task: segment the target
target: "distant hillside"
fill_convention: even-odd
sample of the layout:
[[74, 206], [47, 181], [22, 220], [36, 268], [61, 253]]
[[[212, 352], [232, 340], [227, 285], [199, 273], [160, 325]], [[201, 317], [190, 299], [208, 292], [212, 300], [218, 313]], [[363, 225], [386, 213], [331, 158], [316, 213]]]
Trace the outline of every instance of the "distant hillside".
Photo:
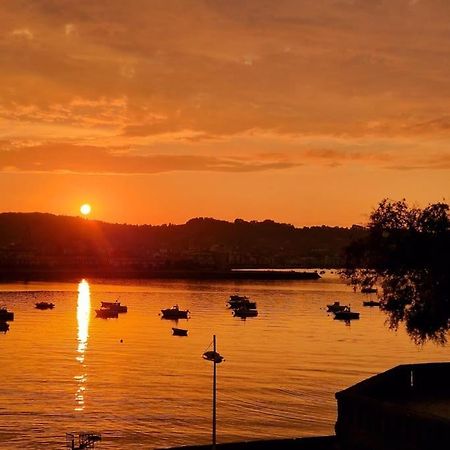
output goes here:
[[79, 218], [38, 213], [2, 213], [0, 217], [0, 273], [60, 270], [76, 273], [93, 273], [100, 275], [108, 271], [123, 273], [137, 272], [144, 275], [153, 271], [170, 270], [227, 270], [231, 268], [333, 267], [341, 265], [343, 248], [366, 231], [360, 227], [345, 228], [321, 226], [300, 228], [267, 220], [260, 222], [236, 219], [233, 223], [209, 218], [195, 218], [182, 225], [143, 226], [106, 223]]

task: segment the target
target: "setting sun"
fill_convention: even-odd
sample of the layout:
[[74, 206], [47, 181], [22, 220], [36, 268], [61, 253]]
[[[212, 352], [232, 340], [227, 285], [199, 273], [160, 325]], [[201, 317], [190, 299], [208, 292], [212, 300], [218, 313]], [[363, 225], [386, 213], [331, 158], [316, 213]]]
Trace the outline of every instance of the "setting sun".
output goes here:
[[88, 204], [84, 204], [80, 207], [80, 211], [82, 215], [86, 216], [90, 214], [91, 210], [91, 206]]

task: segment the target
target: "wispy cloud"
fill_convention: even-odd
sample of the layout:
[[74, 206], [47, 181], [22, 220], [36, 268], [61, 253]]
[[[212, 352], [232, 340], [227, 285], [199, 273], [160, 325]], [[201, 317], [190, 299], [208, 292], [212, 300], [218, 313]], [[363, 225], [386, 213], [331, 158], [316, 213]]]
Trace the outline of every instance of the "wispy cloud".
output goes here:
[[389, 169], [402, 171], [425, 170], [450, 170], [450, 152], [447, 153], [422, 157], [417, 159], [413, 161], [407, 161], [406, 164], [400, 162], [385, 166]]
[[316, 166], [337, 167], [345, 165], [358, 166], [373, 166], [381, 169], [408, 170], [444, 170], [450, 168], [450, 152], [435, 152], [425, 156], [421, 152], [406, 153], [401, 156], [395, 153], [383, 152], [373, 152], [362, 149], [356, 150], [348, 150], [344, 148], [315, 148], [305, 147], [287, 151], [265, 152], [255, 150], [244, 152], [234, 152], [227, 146], [225, 151], [220, 149], [213, 156], [210, 151], [200, 151], [195, 154], [196, 144], [186, 143], [183, 152], [166, 151], [162, 152], [157, 149], [149, 149], [145, 146], [133, 149], [127, 146], [103, 147], [95, 145], [60, 142], [45, 142], [37, 144], [32, 140], [2, 140], [0, 144], [0, 171], [8, 172], [71, 173], [84, 174], [150, 174], [177, 171], [221, 172], [240, 173], [290, 169], [302, 166]]
[[27, 28], [22, 28], [20, 29], [15, 29], [11, 32], [11, 36], [19, 38], [27, 39], [28, 40], [32, 40], [34, 37], [33, 33]]
[[131, 154], [124, 148], [107, 149], [91, 146], [72, 145], [61, 143], [56, 143], [18, 147], [4, 141], [0, 146], [0, 170], [7, 172], [47, 172], [101, 174], [148, 174], [173, 171], [202, 171], [225, 172], [252, 172], [283, 169], [294, 167], [301, 164], [274, 158], [261, 161], [235, 157], [220, 157], [197, 155], [166, 155], [162, 154], [142, 155]]

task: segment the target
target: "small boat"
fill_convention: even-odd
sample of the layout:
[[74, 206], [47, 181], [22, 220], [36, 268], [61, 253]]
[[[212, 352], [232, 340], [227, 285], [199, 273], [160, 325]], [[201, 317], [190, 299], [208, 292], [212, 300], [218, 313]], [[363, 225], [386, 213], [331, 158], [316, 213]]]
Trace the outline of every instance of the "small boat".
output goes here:
[[239, 302], [237, 302], [229, 303], [229, 308], [232, 309], [244, 308], [251, 309], [255, 309], [258, 307], [257, 306], [256, 302], [253, 302], [247, 299]]
[[256, 309], [257, 307], [256, 302], [252, 302], [248, 297], [244, 296], [235, 295], [231, 295], [228, 304], [231, 309], [236, 309], [242, 307], [244, 307], [248, 309]]
[[233, 315], [236, 317], [245, 318], [250, 317], [254, 317], [258, 316], [258, 311], [255, 309], [249, 309], [245, 307], [239, 307], [233, 311]]
[[186, 336], [188, 335], [188, 331], [189, 330], [183, 329], [172, 327], [173, 335], [176, 336]]
[[363, 301], [363, 306], [370, 307], [380, 306], [382, 304], [378, 301], [375, 301], [372, 300], [368, 301]]
[[247, 300], [248, 298], [247, 296], [243, 296], [235, 294], [236, 295], [230, 295], [230, 299], [229, 302], [233, 302], [236, 301], [238, 302], [243, 300]]
[[106, 319], [111, 318], [118, 318], [118, 314], [119, 314], [117, 310], [115, 310], [107, 308], [103, 308], [99, 309], [96, 309], [96, 315], [97, 317]]
[[0, 322], [0, 332], [6, 333], [9, 329], [9, 324], [6, 322]]
[[361, 288], [361, 293], [369, 294], [370, 293], [377, 293], [378, 291], [378, 289], [376, 288], [366, 286]]
[[189, 310], [180, 310], [178, 305], [175, 305], [171, 308], [169, 308], [161, 310], [162, 318], [169, 319], [176, 319], [185, 318], [187, 319], [189, 315]]
[[249, 301], [249, 298], [246, 296], [234, 295], [230, 295], [230, 297], [228, 301], [228, 304], [231, 308], [233, 305], [237, 305], [241, 303]]
[[351, 311], [351, 310], [347, 305], [343, 311], [339, 311], [335, 313], [334, 320], [342, 320], [346, 321], [353, 320], [358, 320], [360, 316], [360, 313]]
[[117, 300], [114, 302], [101, 302], [101, 307], [104, 308], [114, 310], [118, 310], [116, 311], [120, 314], [123, 313], [127, 313], [127, 306], [123, 305], [120, 305], [122, 304]]
[[345, 305], [341, 305], [339, 301], [336, 301], [332, 304], [328, 304], [327, 307], [327, 312], [331, 312], [334, 313], [342, 311], [344, 311], [347, 306]]
[[35, 308], [42, 310], [53, 309], [55, 306], [55, 304], [47, 302], [39, 302], [35, 304]]
[[14, 321], [14, 313], [10, 311], [8, 311], [6, 307], [0, 307], [0, 321], [5, 322], [10, 321]]

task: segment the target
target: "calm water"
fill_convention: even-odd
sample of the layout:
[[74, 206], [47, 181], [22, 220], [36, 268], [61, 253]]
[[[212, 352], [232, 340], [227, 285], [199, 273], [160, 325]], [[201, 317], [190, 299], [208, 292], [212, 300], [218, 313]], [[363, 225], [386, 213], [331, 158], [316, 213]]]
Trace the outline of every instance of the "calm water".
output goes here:
[[[415, 347], [403, 331], [391, 332], [384, 325], [385, 316], [377, 309], [361, 308], [363, 295], [353, 293], [350, 288], [330, 276], [315, 282], [225, 282], [159, 281], [106, 283], [91, 281], [87, 284], [49, 283], [0, 285], [0, 303], [15, 311], [16, 317], [7, 334], [0, 334], [1, 362], [0, 405], [0, 449], [21, 449], [64, 448], [66, 431], [91, 430], [103, 433], [102, 449], [144, 449], [181, 444], [209, 443], [210, 435], [212, 365], [200, 358], [216, 333], [218, 341], [218, 349], [227, 361], [218, 366], [218, 441], [332, 434], [336, 415], [335, 392], [366, 377], [401, 363], [449, 360], [449, 349], [429, 344], [422, 348]], [[248, 295], [258, 302], [259, 317], [244, 321], [233, 317], [225, 305], [229, 295], [237, 292]], [[192, 319], [178, 322], [180, 327], [189, 329], [189, 337], [171, 336], [172, 322], [159, 319], [159, 311], [176, 303], [192, 312]], [[361, 312], [361, 319], [348, 326], [332, 319], [322, 308], [334, 300], [348, 303]], [[102, 300], [114, 301], [118, 296], [130, 311], [116, 319], [103, 320], [95, 317], [95, 309]], [[34, 302], [50, 301], [56, 304], [55, 310], [41, 311], [34, 309]]]

